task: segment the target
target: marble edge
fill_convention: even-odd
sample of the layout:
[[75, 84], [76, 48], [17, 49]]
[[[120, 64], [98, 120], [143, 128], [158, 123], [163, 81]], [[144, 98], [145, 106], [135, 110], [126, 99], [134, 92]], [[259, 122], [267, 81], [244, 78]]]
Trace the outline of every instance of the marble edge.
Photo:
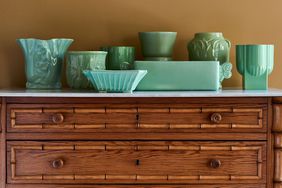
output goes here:
[[0, 97], [75, 97], [103, 97], [107, 98], [116, 97], [145, 97], [143, 98], [150, 97], [207, 97], [282, 97], [282, 90], [278, 89], [270, 89], [266, 91], [255, 91], [235, 90], [231, 90], [209, 91], [142, 91], [138, 91], [131, 93], [100, 93], [88, 91], [84, 91], [60, 90], [56, 91], [32, 90], [0, 90]]

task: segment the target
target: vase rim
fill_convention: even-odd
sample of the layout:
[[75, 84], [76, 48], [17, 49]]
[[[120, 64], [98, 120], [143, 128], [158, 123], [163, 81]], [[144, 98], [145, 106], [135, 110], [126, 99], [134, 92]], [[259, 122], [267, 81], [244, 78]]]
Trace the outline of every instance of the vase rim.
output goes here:
[[67, 54], [107, 54], [107, 52], [105, 51], [68, 51]]
[[177, 34], [177, 32], [169, 31], [147, 31], [145, 32], [139, 32], [139, 34], [147, 34], [145, 33], [152, 34]]
[[46, 39], [31, 38], [20, 38], [16, 40], [30, 40], [45, 41], [60, 40], [65, 40], [74, 41], [74, 39], [68, 38], [52, 38], [48, 39], [44, 40]]
[[199, 32], [194, 34], [196, 35], [194, 36], [207, 36], [205, 35], [214, 36], [223, 36], [223, 33], [221, 32]]
[[136, 48], [133, 46], [125, 46], [119, 45], [121, 46], [117, 45], [118, 46], [113, 45], [115, 46], [101, 46], [100, 49], [103, 48]]
[[274, 46], [274, 44], [238, 44], [235, 46]]

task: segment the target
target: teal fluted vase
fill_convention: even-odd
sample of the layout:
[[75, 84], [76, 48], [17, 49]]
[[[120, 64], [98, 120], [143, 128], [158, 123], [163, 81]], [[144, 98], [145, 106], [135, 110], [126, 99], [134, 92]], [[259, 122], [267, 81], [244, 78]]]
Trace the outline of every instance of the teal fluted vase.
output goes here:
[[64, 57], [66, 51], [73, 41], [73, 39], [52, 39], [48, 40], [30, 39], [18, 39], [17, 42], [21, 47], [24, 53], [25, 59], [25, 70], [27, 82], [26, 83], [26, 88], [31, 89], [57, 89], [61, 88], [61, 81], [63, 65]]
[[71, 88], [76, 89], [93, 89], [91, 82], [87, 79], [83, 73], [84, 70], [105, 70], [106, 68], [105, 64], [107, 52], [101, 51], [68, 51], [66, 57], [66, 73], [67, 83]]
[[266, 45], [236, 45], [236, 64], [238, 72], [242, 75], [243, 81], [243, 88], [246, 90], [267, 90], [268, 88], [268, 77], [271, 73], [273, 69], [274, 63], [274, 45], [270, 45], [264, 44]]
[[193, 39], [188, 43], [187, 48], [189, 53], [189, 57], [190, 61], [219, 61], [222, 65], [222, 63], [229, 62], [230, 51], [231, 45], [230, 41], [224, 38], [222, 33], [216, 32], [209, 32], [205, 33], [196, 33]]

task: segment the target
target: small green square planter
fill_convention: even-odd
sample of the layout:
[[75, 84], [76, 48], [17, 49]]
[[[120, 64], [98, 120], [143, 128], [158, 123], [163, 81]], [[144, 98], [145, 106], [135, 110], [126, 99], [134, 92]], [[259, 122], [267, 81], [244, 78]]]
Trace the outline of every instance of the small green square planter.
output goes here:
[[88, 79], [87, 79], [83, 73], [84, 70], [106, 70], [105, 63], [107, 52], [101, 51], [68, 51], [66, 55], [66, 73], [67, 83], [71, 89], [94, 89], [92, 85]]

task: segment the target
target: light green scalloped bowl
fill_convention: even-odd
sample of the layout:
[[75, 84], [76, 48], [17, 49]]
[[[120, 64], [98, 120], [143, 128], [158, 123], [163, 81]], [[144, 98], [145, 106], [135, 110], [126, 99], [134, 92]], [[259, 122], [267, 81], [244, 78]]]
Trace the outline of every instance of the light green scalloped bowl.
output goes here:
[[122, 93], [131, 93], [136, 88], [139, 83], [147, 73], [147, 70], [99, 70], [95, 71], [89, 70], [84, 70], [83, 72], [84, 74], [90, 81], [96, 89], [100, 92]]

